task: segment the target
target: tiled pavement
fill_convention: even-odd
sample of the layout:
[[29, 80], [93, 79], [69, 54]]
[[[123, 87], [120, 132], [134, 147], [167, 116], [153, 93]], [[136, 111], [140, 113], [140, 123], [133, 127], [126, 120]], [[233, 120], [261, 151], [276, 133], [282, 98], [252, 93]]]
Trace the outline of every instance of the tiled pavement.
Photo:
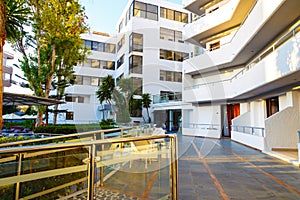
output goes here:
[[179, 199], [262, 199], [300, 199], [300, 169], [282, 161], [255, 150], [229, 140], [219, 140], [203, 138], [179, 137], [179, 191]]
[[[269, 199], [300, 200], [300, 168], [294, 166], [278, 159], [237, 143], [230, 140], [221, 140], [183, 136], [179, 135], [178, 139], [179, 145], [179, 160], [178, 164], [179, 188], [179, 200], [191, 200], [206, 199], [210, 200], [227, 199], [237, 200], [240, 199]], [[160, 169], [160, 174], [155, 174], [155, 170], [149, 170], [145, 173], [137, 174], [118, 172], [117, 179], [109, 179], [105, 183], [106, 186], [113, 186], [113, 188], [119, 188], [119, 190], [109, 191], [109, 188], [98, 188], [96, 194], [96, 199], [157, 199], [164, 196], [161, 195], [169, 192], [168, 180], [164, 179], [158, 181], [160, 175], [168, 177], [168, 167]], [[141, 179], [144, 180], [144, 185], [135, 186], [134, 182]], [[143, 163], [136, 163], [136, 167], [144, 167]], [[150, 163], [149, 168], [152, 168]]]

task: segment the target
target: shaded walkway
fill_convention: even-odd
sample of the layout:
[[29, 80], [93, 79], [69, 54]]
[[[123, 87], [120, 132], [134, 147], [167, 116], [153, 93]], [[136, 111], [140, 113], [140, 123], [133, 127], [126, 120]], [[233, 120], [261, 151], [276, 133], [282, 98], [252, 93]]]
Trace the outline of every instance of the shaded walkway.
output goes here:
[[179, 199], [300, 199], [300, 169], [277, 159], [255, 150], [229, 140], [217, 140], [213, 139], [184, 137], [179, 138], [179, 151], [181, 155], [179, 159]]

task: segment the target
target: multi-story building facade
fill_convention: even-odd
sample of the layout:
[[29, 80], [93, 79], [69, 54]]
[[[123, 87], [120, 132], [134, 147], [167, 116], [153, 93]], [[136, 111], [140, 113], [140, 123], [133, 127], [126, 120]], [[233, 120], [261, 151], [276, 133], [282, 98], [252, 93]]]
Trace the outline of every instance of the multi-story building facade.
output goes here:
[[10, 87], [11, 85], [12, 76], [13, 72], [13, 68], [7, 65], [7, 61], [8, 59], [12, 59], [14, 58], [13, 55], [7, 52], [4, 52], [3, 55], [3, 86], [6, 87]]
[[[182, 29], [189, 22], [190, 16], [189, 12], [183, 9], [181, 5], [171, 3], [167, 1], [145, 0], [134, 1], [130, 0], [125, 8], [116, 26], [117, 32], [115, 35], [110, 35], [96, 32], [84, 34], [82, 37], [85, 41], [85, 46], [91, 49], [91, 53], [85, 62], [76, 66], [75, 67], [76, 80], [75, 84], [66, 90], [66, 104], [60, 106], [59, 110], [66, 111], [59, 114], [58, 121], [64, 123], [82, 123], [97, 122], [108, 116], [113, 117], [109, 106], [105, 105], [100, 105], [96, 95], [96, 91], [101, 83], [102, 78], [108, 75], [112, 75], [116, 80], [116, 84], [122, 78], [130, 78], [137, 94], [136, 98], [141, 98], [137, 95], [148, 93], [155, 96], [156, 108], [150, 109], [150, 113], [153, 123], [153, 115], [157, 124], [161, 125], [166, 122], [173, 123], [174, 118], [176, 122], [181, 114], [181, 105], [160, 107], [160, 103], [166, 100], [164, 97], [172, 96], [181, 99], [182, 85], [182, 64], [183, 60], [188, 58], [191, 51], [191, 45], [183, 41]], [[132, 121], [136, 123], [149, 121], [146, 109], [132, 109], [131, 112]], [[173, 125], [169, 124], [170, 130]]]
[[184, 39], [202, 48], [201, 54], [183, 62], [184, 70], [183, 101], [187, 104], [183, 105], [183, 134], [218, 138], [229, 135], [234, 140], [261, 150], [271, 150], [275, 148], [297, 148], [298, 137], [297, 132], [300, 127], [300, 93], [299, 89], [300, 81], [300, 50], [299, 16], [300, 1], [296, 0], [225, 0], [221, 1], [203, 0], [186, 0], [183, 7], [193, 13], [193, 22], [184, 27]]

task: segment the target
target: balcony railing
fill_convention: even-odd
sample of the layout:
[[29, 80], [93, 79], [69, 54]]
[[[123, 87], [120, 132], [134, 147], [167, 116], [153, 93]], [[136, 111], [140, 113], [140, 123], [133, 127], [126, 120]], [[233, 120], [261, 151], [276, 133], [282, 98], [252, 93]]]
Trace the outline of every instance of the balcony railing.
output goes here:
[[213, 85], [218, 83], [227, 82], [231, 82], [235, 79], [237, 79], [244, 75], [246, 72], [253, 68], [262, 60], [273, 52], [277, 50], [290, 39], [293, 37], [297, 38], [296, 37], [296, 35], [300, 30], [300, 24], [297, 24], [293, 29], [289, 31], [277, 40], [277, 41], [273, 43], [273, 45], [268, 48], [256, 57], [248, 64], [241, 70], [233, 76], [231, 78], [217, 81], [213, 81], [205, 83], [198, 84], [192, 85], [194, 86], [185, 87], [184, 89], [188, 90], [191, 89], [195, 89], [205, 85]]
[[216, 124], [204, 123], [184, 123], [183, 126], [185, 128], [194, 128], [199, 129], [214, 130], [220, 130], [221, 126], [220, 124]]
[[[31, 145], [33, 141], [15, 142], [14, 145], [7, 144], [2, 146], [0, 150], [0, 195], [1, 199], [33, 199], [39, 197], [46, 199], [66, 199], [78, 197], [82, 199], [115, 198], [119, 197], [126, 198], [157, 199], [178, 199], [177, 162], [177, 138], [173, 135], [141, 136], [136, 137], [103, 139], [104, 135], [110, 131], [100, 131], [79, 134], [82, 136], [90, 136], [80, 140], [80, 137], [76, 139], [62, 136], [40, 139], [40, 144]], [[123, 130], [123, 135], [125, 132], [134, 134], [138, 133], [136, 129]], [[47, 144], [42, 144], [50, 141], [53, 143]], [[122, 132], [120, 129], [114, 131]], [[65, 139], [64, 143], [61, 142]]]
[[232, 126], [232, 131], [240, 132], [243, 133], [252, 135], [257, 136], [264, 137], [264, 131], [265, 129], [261, 127], [246, 126], [232, 125], [231, 128]]
[[153, 95], [153, 102], [154, 104], [163, 103], [175, 102], [182, 101], [182, 93], [173, 93], [171, 94], [155, 95]]

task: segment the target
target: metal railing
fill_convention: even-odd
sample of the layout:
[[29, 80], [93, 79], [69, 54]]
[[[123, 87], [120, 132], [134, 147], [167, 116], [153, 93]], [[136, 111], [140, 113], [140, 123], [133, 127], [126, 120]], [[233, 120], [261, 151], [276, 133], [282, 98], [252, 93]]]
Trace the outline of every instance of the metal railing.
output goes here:
[[[71, 142], [64, 143], [16, 147], [12, 147], [8, 144], [6, 148], [0, 148], [0, 199], [33, 199], [37, 197], [42, 197], [45, 199], [66, 199], [77, 196], [86, 199], [93, 199], [100, 193], [109, 198], [113, 195], [120, 195], [129, 197], [148, 198], [147, 194], [156, 199], [178, 199], [177, 152], [177, 140], [176, 135], [159, 135], [155, 136], [144, 136], [124, 138], [102, 139], [93, 139], [89, 141]], [[151, 186], [160, 190], [151, 193]], [[139, 193], [144, 189], [143, 195]], [[19, 141], [20, 145], [25, 144]]]
[[153, 95], [153, 102], [154, 104], [161, 103], [167, 103], [171, 102], [182, 101], [182, 94], [181, 92], [169, 94], [157, 95]]
[[252, 135], [257, 136], [264, 137], [264, 130], [266, 130], [262, 127], [245, 126], [236, 125], [232, 125], [231, 127], [233, 132], [234, 131], [238, 132]]
[[193, 89], [198, 88], [205, 85], [213, 85], [219, 83], [227, 82], [231, 82], [235, 79], [237, 79], [241, 76], [246, 72], [253, 68], [262, 60], [270, 54], [279, 48], [291, 38], [296, 36], [295, 35], [300, 31], [300, 24], [297, 24], [293, 29], [289, 31], [277, 40], [268, 48], [256, 57], [248, 64], [241, 70], [238, 72], [233, 76], [231, 78], [217, 81], [213, 81], [205, 83], [198, 84], [192, 85], [194, 86], [185, 87], [185, 89]]
[[201, 124], [197, 123], [184, 123], [183, 126], [185, 128], [195, 128], [199, 129], [214, 130], [220, 130], [221, 125], [220, 124], [216, 124], [202, 123]]

